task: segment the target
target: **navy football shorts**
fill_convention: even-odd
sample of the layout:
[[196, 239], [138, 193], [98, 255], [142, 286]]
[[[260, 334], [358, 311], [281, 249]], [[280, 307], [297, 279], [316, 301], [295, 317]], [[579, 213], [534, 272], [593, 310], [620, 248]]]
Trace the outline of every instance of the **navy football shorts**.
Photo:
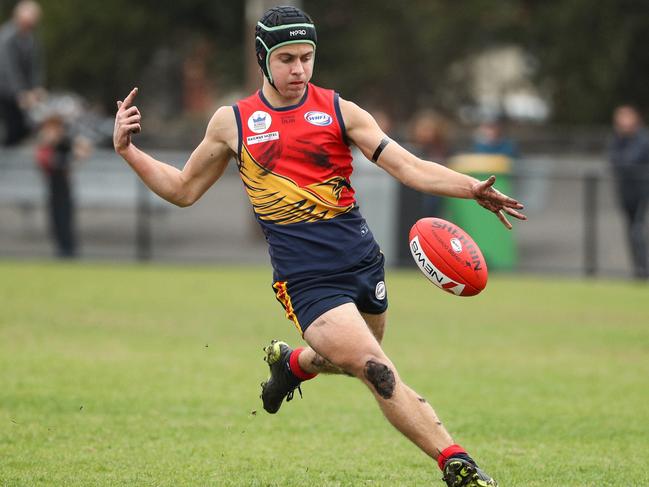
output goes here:
[[384, 255], [378, 250], [362, 260], [358, 265], [346, 270], [333, 273], [314, 276], [292, 278], [286, 281], [274, 282], [273, 287], [277, 300], [281, 303], [286, 312], [286, 317], [294, 323], [302, 335], [309, 325], [325, 312], [346, 303], [355, 303], [359, 311], [370, 314], [379, 314], [385, 311], [388, 305], [386, 288], [384, 280]]

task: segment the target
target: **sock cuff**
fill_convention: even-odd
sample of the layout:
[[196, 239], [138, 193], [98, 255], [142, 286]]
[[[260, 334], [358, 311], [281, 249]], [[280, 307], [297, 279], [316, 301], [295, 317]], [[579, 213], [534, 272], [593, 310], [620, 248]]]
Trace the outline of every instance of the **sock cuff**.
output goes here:
[[440, 454], [437, 459], [440, 470], [443, 470], [445, 464], [447, 460], [455, 455], [460, 454], [466, 454], [466, 452], [461, 446], [457, 444], [453, 444], [443, 450]]
[[298, 359], [300, 354], [305, 349], [301, 347], [293, 350], [289, 358], [289, 367], [294, 376], [303, 381], [312, 379], [317, 376], [317, 373], [313, 374], [310, 374], [306, 372], [300, 367]]

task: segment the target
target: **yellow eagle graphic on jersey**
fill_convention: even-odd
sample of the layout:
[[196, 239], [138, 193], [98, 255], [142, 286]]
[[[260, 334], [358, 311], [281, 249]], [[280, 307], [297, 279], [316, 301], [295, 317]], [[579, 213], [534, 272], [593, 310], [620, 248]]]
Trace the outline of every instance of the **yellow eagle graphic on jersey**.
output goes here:
[[244, 144], [242, 144], [241, 159], [238, 164], [240, 175], [254, 210], [260, 219], [266, 221], [278, 224], [286, 224], [317, 221], [330, 219], [353, 210], [354, 204], [341, 207], [338, 203], [342, 190], [349, 185], [344, 177], [338, 176], [333, 177], [325, 181], [302, 187], [289, 178], [278, 174], [265, 168], [254, 159]]

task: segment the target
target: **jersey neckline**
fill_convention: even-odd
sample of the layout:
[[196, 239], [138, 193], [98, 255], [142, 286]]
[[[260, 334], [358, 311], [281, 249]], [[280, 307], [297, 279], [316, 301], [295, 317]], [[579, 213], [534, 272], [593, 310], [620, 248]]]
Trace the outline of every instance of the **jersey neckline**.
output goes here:
[[301, 100], [297, 104], [291, 105], [284, 107], [273, 107], [264, 95], [262, 89], [258, 90], [258, 95], [260, 99], [268, 109], [279, 112], [284, 112], [296, 109], [302, 106], [306, 102], [309, 93], [310, 83], [308, 83], [306, 87], [305, 92]]

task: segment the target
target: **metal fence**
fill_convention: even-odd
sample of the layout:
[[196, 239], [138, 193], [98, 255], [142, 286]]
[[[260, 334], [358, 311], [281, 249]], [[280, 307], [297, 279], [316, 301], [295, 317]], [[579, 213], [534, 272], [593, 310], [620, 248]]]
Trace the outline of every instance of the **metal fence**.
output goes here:
[[[221, 180], [193, 207], [182, 209], [168, 204], [144, 188], [124, 162], [109, 150], [97, 150], [90, 160], [79, 163], [73, 173], [77, 226], [83, 260], [148, 260], [182, 262], [245, 263], [264, 263], [268, 260], [264, 239], [256, 225], [234, 163], [228, 169]], [[516, 224], [514, 232], [518, 256], [517, 272], [620, 276], [631, 274], [624, 221], [618, 207], [612, 179], [602, 158], [575, 155], [557, 156], [535, 155], [519, 161], [512, 176], [515, 196], [527, 204], [528, 222]], [[45, 186], [29, 147], [0, 153], [0, 258], [47, 258], [54, 254], [48, 233]], [[407, 235], [398, 233], [398, 219], [414, 222], [415, 216], [406, 212], [400, 204], [398, 184], [370, 163], [357, 159], [354, 182], [360, 207], [384, 250], [389, 264], [396, 264], [399, 246], [407, 246]], [[154, 156], [181, 167], [189, 153], [153, 151]], [[485, 218], [494, 218], [494, 226], [500, 225], [494, 217], [485, 213]]]

